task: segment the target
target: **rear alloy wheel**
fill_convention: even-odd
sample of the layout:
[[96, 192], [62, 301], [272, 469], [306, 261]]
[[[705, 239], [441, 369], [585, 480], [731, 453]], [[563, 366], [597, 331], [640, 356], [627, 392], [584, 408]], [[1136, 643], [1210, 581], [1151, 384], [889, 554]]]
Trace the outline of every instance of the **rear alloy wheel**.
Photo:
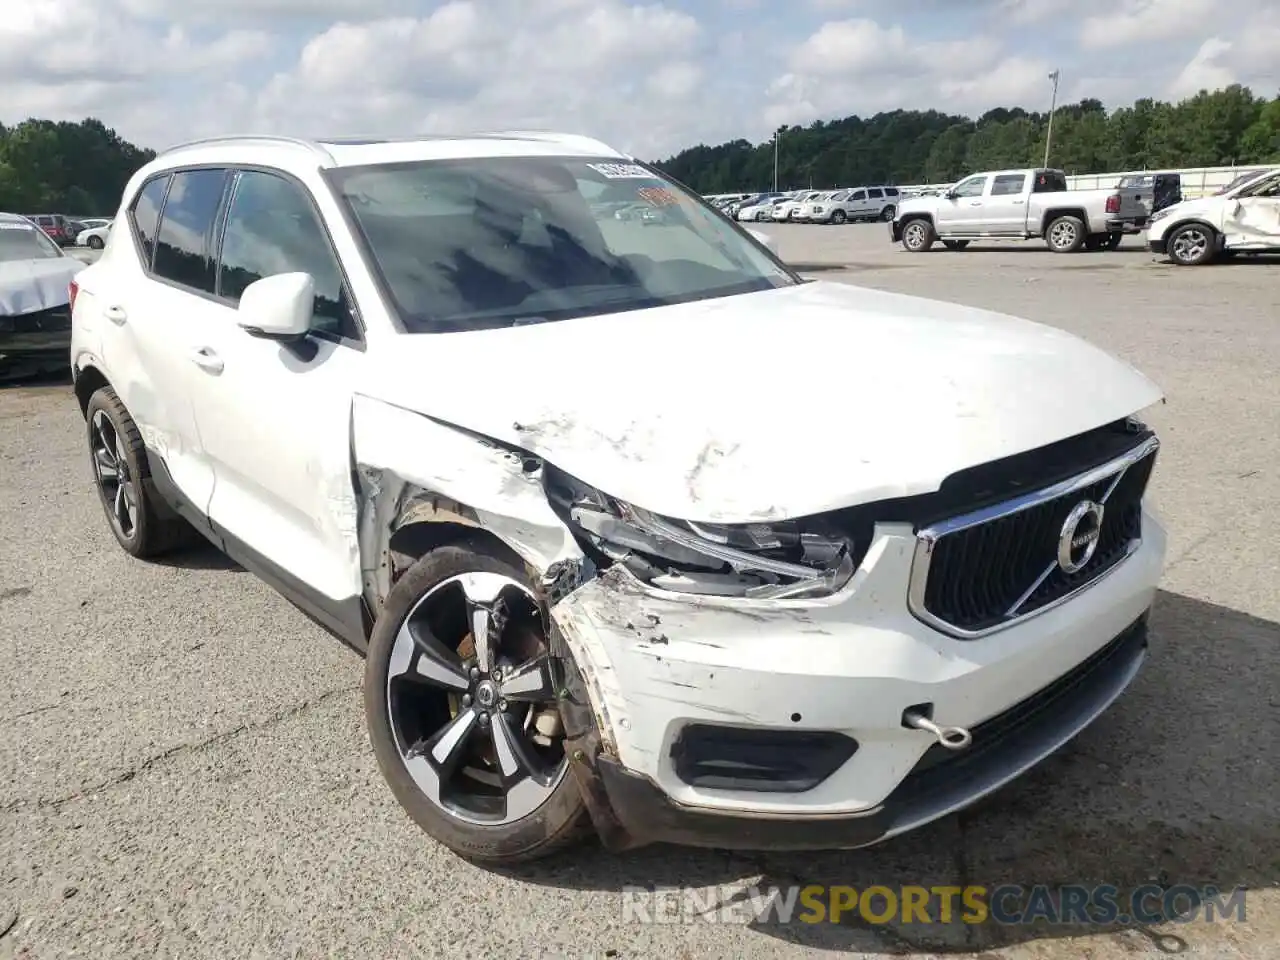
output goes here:
[[1084, 225], [1080, 219], [1072, 216], [1061, 216], [1052, 221], [1048, 226], [1045, 235], [1046, 243], [1050, 250], [1056, 253], [1075, 253], [1084, 246], [1086, 237]]
[[86, 411], [89, 446], [94, 480], [112, 533], [125, 551], [136, 558], [152, 558], [200, 540], [196, 531], [183, 520], [172, 514], [159, 500], [152, 487], [146, 451], [137, 426], [111, 387], [102, 387], [91, 396]]
[[1170, 260], [1177, 265], [1184, 266], [1200, 265], [1212, 259], [1214, 252], [1215, 238], [1211, 229], [1203, 225], [1192, 223], [1181, 227], [1172, 232], [1167, 241], [1167, 249]]
[[896, 214], [896, 208], [892, 205], [888, 205], [881, 211], [879, 219], [883, 222], [891, 222], [894, 218]]
[[479, 543], [444, 546], [419, 559], [397, 582], [375, 627], [366, 664], [365, 703], [370, 738], [383, 773], [402, 806], [427, 833], [462, 856], [481, 862], [510, 863], [543, 857], [576, 837], [586, 822], [578, 785], [569, 772], [555, 691], [559, 689], [557, 666], [545, 637], [540, 605], [524, 571]]
[[902, 243], [905, 249], [911, 252], [924, 252], [929, 250], [932, 246], [936, 237], [931, 224], [924, 220], [917, 219], [910, 221], [903, 226], [901, 234]]

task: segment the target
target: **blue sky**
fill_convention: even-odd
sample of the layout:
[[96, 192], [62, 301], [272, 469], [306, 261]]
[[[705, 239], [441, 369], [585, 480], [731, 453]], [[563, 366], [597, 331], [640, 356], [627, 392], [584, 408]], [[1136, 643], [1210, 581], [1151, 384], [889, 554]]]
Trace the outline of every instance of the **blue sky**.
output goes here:
[[1170, 99], [1239, 80], [1270, 96], [1280, 90], [1280, 0], [790, 0], [669, 0], [665, 3], [612, 0], [8, 0], [0, 32], [0, 123], [35, 115], [63, 120], [95, 115], [132, 140], [158, 148], [184, 138], [230, 132], [286, 132], [301, 135], [367, 135], [550, 127], [595, 135], [647, 157], [660, 158], [683, 146], [738, 138], [765, 140], [777, 125], [904, 108], [934, 108], [973, 115], [995, 106], [1048, 107], [1050, 69], [1062, 69], [1061, 101], [1097, 96], [1111, 107], [1144, 95]]

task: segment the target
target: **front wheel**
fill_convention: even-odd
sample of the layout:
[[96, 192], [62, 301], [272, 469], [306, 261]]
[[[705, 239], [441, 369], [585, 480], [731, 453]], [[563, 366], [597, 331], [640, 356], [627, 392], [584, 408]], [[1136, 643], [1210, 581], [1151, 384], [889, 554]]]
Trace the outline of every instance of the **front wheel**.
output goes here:
[[844, 211], [838, 209], [833, 211], [830, 218], [830, 223], [837, 225], [845, 224], [847, 217]]
[[1167, 244], [1168, 256], [1174, 264], [1182, 266], [1200, 265], [1210, 261], [1214, 256], [1215, 237], [1211, 228], [1195, 223], [1181, 226], [1170, 234]]
[[432, 837], [462, 856], [482, 863], [514, 863], [544, 857], [578, 837], [588, 822], [577, 783], [569, 773], [555, 691], [559, 689], [557, 660], [552, 657], [530, 573], [480, 541], [440, 547], [420, 559], [397, 581], [373, 630], [365, 671], [365, 712], [370, 740], [383, 774], [404, 810]]
[[936, 235], [931, 224], [927, 220], [911, 220], [902, 227], [901, 240], [904, 248], [910, 252], [925, 252], [929, 250], [936, 239]]
[[1046, 244], [1050, 250], [1056, 253], [1075, 253], [1085, 244], [1086, 236], [1085, 226], [1079, 218], [1073, 216], [1065, 215], [1053, 220], [1048, 226], [1045, 232]]

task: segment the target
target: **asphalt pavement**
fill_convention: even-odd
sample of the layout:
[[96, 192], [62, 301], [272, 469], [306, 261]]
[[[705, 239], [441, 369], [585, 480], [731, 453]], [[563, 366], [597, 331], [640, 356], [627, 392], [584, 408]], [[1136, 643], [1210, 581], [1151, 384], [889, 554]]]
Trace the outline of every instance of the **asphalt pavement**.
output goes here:
[[[744, 855], [661, 847], [615, 857], [591, 845], [511, 874], [480, 870], [439, 847], [407, 820], [378, 773], [362, 726], [360, 661], [268, 588], [209, 549], [150, 565], [125, 557], [110, 537], [92, 488], [82, 420], [65, 382], [0, 389], [0, 748], [0, 957], [664, 957], [786, 958], [833, 955], [1114, 958], [1175, 953], [1218, 958], [1280, 956], [1280, 768], [1273, 761], [1280, 734], [1280, 570], [1273, 517], [1280, 500], [1280, 323], [1280, 262], [1249, 261], [1183, 270], [1156, 261], [1132, 241], [1116, 252], [1055, 256], [1038, 244], [990, 245], [913, 256], [890, 244], [884, 224], [831, 228], [771, 225], [783, 255], [810, 276], [955, 301], [1025, 316], [1084, 336], [1141, 368], [1165, 388], [1169, 400], [1150, 417], [1163, 438], [1153, 496], [1171, 531], [1169, 566], [1152, 620], [1152, 657], [1134, 686], [1102, 719], [1040, 768], [969, 811], [870, 850], [812, 855]], [[623, 889], [634, 886], [854, 885], [1147, 884], [1247, 887], [1247, 919], [1123, 928], [867, 923], [776, 926], [735, 922], [639, 923]], [[875, 357], [830, 357], [815, 344], [815, 363], [855, 371]], [[779, 370], [757, 402], [786, 402], [790, 373]]]

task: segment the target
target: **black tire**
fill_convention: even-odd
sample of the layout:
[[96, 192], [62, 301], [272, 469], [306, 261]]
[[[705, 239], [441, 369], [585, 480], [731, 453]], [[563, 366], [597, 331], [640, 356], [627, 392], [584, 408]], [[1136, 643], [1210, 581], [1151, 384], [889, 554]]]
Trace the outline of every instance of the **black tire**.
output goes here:
[[1084, 245], [1084, 249], [1089, 252], [1095, 252], [1102, 249], [1104, 239], [1103, 235], [1091, 235], [1086, 238]]
[[1217, 238], [1214, 229], [1199, 223], [1189, 223], [1174, 229], [1166, 239], [1166, 249], [1170, 260], [1175, 264], [1181, 266], [1193, 266], [1200, 265], [1213, 261], [1216, 252]]
[[1103, 249], [1110, 251], [1116, 251], [1121, 245], [1124, 238], [1124, 234], [1120, 232], [1114, 232], [1108, 234], [1102, 245]]
[[[155, 490], [144, 445], [136, 424], [112, 388], [105, 385], [90, 397], [86, 410], [86, 425], [90, 451], [90, 463], [96, 487], [110, 528], [118, 543], [128, 554], [141, 559], [154, 558], [200, 541], [199, 534], [188, 524], [169, 510]], [[100, 456], [99, 443], [114, 448], [110, 457]], [[132, 511], [124, 508], [124, 517], [116, 495], [121, 489], [120, 500], [132, 506]], [[110, 467], [117, 470], [114, 484], [106, 475]], [[111, 437], [105, 436], [104, 422], [110, 426]]]
[[971, 241], [964, 239], [947, 239], [942, 241], [945, 248], [952, 251], [963, 251], [968, 247]]
[[[483, 864], [511, 864], [544, 858], [583, 837], [591, 826], [575, 777], [567, 767], [541, 804], [519, 819], [497, 824], [474, 823], [449, 811], [425, 794], [407, 768], [392, 713], [389, 679], [397, 637], [421, 599], [454, 578], [467, 573], [497, 574], [533, 588], [533, 573], [479, 539], [442, 546], [418, 559], [394, 585], [373, 629], [365, 667], [364, 690], [366, 723], [373, 750], [383, 774], [400, 805], [425, 832], [462, 857]], [[559, 656], [568, 657], [568, 651], [555, 651]]]
[[918, 253], [926, 252], [931, 249], [937, 238], [936, 233], [931, 223], [922, 219], [908, 220], [901, 228], [901, 241], [904, 248], [909, 252]]
[[87, 245], [90, 249], [99, 250], [103, 249], [105, 245], [104, 241], [101, 237], [93, 236], [87, 239]]
[[880, 211], [879, 220], [883, 222], [891, 222], [896, 215], [896, 207], [893, 205], [888, 205]]
[[838, 209], [833, 211], [830, 218], [830, 223], [836, 225], [843, 225], [847, 220], [847, 216], [843, 210]]
[[1054, 253], [1076, 253], [1085, 245], [1087, 235], [1084, 223], [1077, 217], [1065, 215], [1054, 219], [1046, 226], [1044, 239], [1047, 247]]

